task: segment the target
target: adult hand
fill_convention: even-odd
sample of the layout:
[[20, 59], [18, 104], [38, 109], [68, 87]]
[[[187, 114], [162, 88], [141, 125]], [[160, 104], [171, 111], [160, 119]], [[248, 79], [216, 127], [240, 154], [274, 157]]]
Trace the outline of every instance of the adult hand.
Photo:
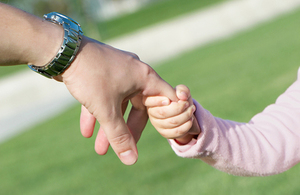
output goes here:
[[[91, 137], [93, 133], [96, 118], [101, 126], [96, 139], [95, 148], [99, 154], [105, 154], [109, 145], [110, 144], [117, 155], [124, 164], [130, 165], [135, 163], [138, 157], [136, 144], [147, 122], [148, 116], [142, 102], [142, 96], [156, 96], [161, 95], [166, 96], [173, 101], [177, 101], [175, 91], [172, 87], [159, 77], [157, 73], [149, 66], [139, 60], [137, 56], [131, 53], [122, 51], [89, 38], [83, 37], [81, 46], [76, 58], [72, 64], [62, 75], [55, 78], [64, 82], [70, 92], [83, 106], [81, 116], [81, 131], [84, 137]], [[123, 114], [130, 99], [133, 106], [126, 124], [123, 118]]]
[[[82, 43], [75, 59], [70, 67], [61, 75], [54, 79], [63, 81], [71, 93], [87, 110], [83, 109], [81, 118], [82, 126], [82, 134], [87, 137], [91, 136], [93, 132], [94, 117], [100, 122], [101, 127], [96, 140], [96, 151], [101, 154], [105, 154], [109, 142], [116, 153], [125, 164], [133, 164], [137, 159], [137, 154], [136, 143], [146, 123], [147, 119], [146, 111], [142, 104], [142, 95], [164, 95], [176, 101], [176, 95], [172, 88], [158, 76], [152, 68], [138, 60], [137, 56], [130, 53], [121, 51], [86, 37], [83, 37]], [[63, 29], [58, 25], [46, 22], [40, 18], [6, 4], [0, 3], [0, 65], [31, 64], [38, 66], [42, 66], [46, 64], [57, 54], [57, 50], [60, 46], [63, 39]], [[129, 100], [131, 100], [133, 107], [127, 123], [128, 128], [123, 118], [123, 113]], [[21, 37], [19, 32], [23, 32]]]

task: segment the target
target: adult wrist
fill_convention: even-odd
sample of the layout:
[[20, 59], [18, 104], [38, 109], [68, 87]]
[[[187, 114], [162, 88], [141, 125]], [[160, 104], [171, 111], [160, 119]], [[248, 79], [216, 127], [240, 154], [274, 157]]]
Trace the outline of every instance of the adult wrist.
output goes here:
[[40, 18], [16, 8], [6, 4], [0, 3], [0, 21], [1, 25], [0, 29], [1, 33], [0, 43], [1, 41], [0, 56], [0, 65], [8, 65], [31, 64], [35, 64], [39, 66], [48, 63], [55, 54], [60, 46], [63, 36], [63, 32], [62, 28], [49, 22], [45, 22]]
[[82, 30], [80, 26], [77, 22], [70, 18], [66, 16], [56, 12], [52, 12], [44, 16], [44, 20], [50, 22], [59, 26], [63, 27], [64, 34], [61, 46], [60, 46], [56, 55], [53, 56], [49, 62], [42, 66], [38, 65], [28, 64], [29, 68], [38, 73], [46, 77], [51, 78], [55, 77], [62, 74], [71, 64], [75, 58], [80, 46], [83, 34]]
[[31, 44], [29, 43], [32, 48], [31, 49], [30, 47], [31, 51], [28, 55], [27, 65], [32, 65], [34, 64], [36, 66], [41, 67], [50, 62], [57, 53], [63, 41], [64, 33], [64, 31], [62, 27], [44, 20], [40, 19], [40, 21], [36, 24], [34, 24], [38, 26], [34, 29], [33, 36], [31, 40]]
[[63, 82], [64, 78], [66, 78], [70, 77], [73, 73], [77, 71], [77, 70], [82, 71], [78, 66], [82, 65], [83, 64], [79, 62], [82, 60], [79, 60], [89, 53], [90, 52], [86, 50], [89, 50], [87, 45], [90, 44], [92, 39], [88, 37], [84, 36], [82, 36], [82, 39], [81, 44], [78, 50], [76, 57], [72, 63], [72, 65], [68, 68], [61, 74], [57, 76], [55, 76], [52, 78], [58, 81]]

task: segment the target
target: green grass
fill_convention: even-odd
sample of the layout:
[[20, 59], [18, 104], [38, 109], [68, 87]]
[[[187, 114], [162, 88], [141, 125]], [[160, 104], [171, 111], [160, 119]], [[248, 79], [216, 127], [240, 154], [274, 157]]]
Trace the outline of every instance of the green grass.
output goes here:
[[200, 0], [202, 1], [194, 0], [184, 0], [186, 1], [178, 0], [160, 0], [145, 7], [136, 12], [117, 18], [111, 20], [105, 21], [99, 23], [99, 30], [102, 40], [106, 40], [125, 34], [129, 33], [156, 23], [164, 21], [190, 12], [195, 11], [208, 6], [218, 3], [228, 1], [226, 0]]
[[174, 59], [164, 63], [164, 66], [157, 68], [158, 73], [168, 82], [174, 86], [182, 83], [188, 85], [192, 92], [194, 98], [196, 99], [213, 113], [221, 117], [244, 121], [248, 119], [267, 105], [274, 102], [277, 96], [283, 92], [290, 83], [296, 79], [297, 73], [297, 69], [300, 64], [299, 50], [300, 46], [300, 27], [297, 23], [299, 16], [298, 12], [290, 16], [283, 17], [269, 24], [225, 41], [218, 42], [182, 55]]
[[[222, 194], [265, 195], [300, 194], [300, 187], [298, 177], [300, 170], [300, 164], [285, 173], [269, 177], [259, 178], [245, 178], [228, 175], [212, 168], [199, 160], [191, 159], [183, 159], [175, 156], [165, 139], [161, 138], [151, 125], [147, 126], [138, 145], [140, 157], [136, 165], [129, 167], [121, 164], [111, 149], [105, 157], [98, 156], [93, 150], [94, 138], [88, 139], [82, 138], [79, 131], [79, 104], [62, 115], [42, 124], [7, 142], [0, 145], [0, 190], [1, 194], [43, 195], [64, 194], [80, 195], [85, 194], [140, 195], [167, 194]], [[156, 67], [157, 72], [167, 81], [173, 85], [184, 84], [190, 87], [193, 97], [216, 116], [239, 121], [247, 121], [256, 113], [262, 110], [265, 106], [274, 102], [277, 96], [283, 92], [295, 79], [300, 60], [300, 24], [300, 11], [281, 17], [274, 21], [226, 40], [220, 41], [184, 54], [166, 62]]]
[[0, 66], [0, 78], [4, 76], [5, 76], [18, 72], [16, 71], [26, 70], [24, 69], [29, 68], [25, 65], [19, 65], [17, 66]]

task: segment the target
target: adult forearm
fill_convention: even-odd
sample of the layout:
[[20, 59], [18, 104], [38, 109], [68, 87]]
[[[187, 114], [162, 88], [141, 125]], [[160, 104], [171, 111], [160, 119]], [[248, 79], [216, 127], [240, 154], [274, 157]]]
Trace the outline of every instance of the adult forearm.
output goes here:
[[[84, 137], [90, 137], [93, 133], [96, 118], [101, 125], [101, 130], [97, 137], [95, 148], [99, 154], [104, 154], [110, 144], [123, 163], [129, 165], [135, 163], [138, 157], [136, 143], [139, 138], [147, 122], [147, 113], [142, 103], [143, 96], [165, 96], [173, 101], [177, 101], [176, 95], [174, 90], [170, 85], [160, 78], [152, 68], [139, 60], [137, 56], [129, 52], [122, 51], [87, 37], [83, 37], [77, 54], [69, 68], [54, 79], [63, 81], [66, 86], [72, 95], [83, 105], [85, 110], [81, 116], [81, 126]], [[0, 3], [0, 65], [27, 64], [44, 65], [51, 61], [56, 55], [62, 43], [64, 33], [63, 29], [59, 26], [43, 20], [30, 14], [4, 4]], [[123, 112], [126, 109], [129, 99], [133, 106], [126, 124], [123, 117]]]
[[63, 29], [59, 26], [43, 20], [43, 19], [30, 14], [21, 10], [5, 4], [0, 3], [0, 30], [1, 34], [0, 39], [0, 65], [34, 64], [38, 66], [42, 66], [49, 62], [56, 54], [62, 42], [63, 38]]

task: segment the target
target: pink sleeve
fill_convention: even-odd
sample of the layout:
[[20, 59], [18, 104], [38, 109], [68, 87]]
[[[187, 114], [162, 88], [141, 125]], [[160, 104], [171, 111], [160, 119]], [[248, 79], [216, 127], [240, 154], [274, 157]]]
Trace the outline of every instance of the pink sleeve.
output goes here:
[[232, 121], [220, 119], [213, 116], [198, 103], [194, 101], [197, 108], [195, 114], [202, 131], [197, 140], [193, 140], [187, 145], [179, 145], [173, 140], [169, 140], [171, 146], [177, 155], [188, 158], [198, 158], [212, 166], [220, 170], [231, 174], [245, 176], [266, 176], [280, 173], [289, 169], [300, 161], [300, 68], [298, 74], [298, 80], [289, 87], [276, 101], [276, 103], [269, 106], [262, 112], [254, 116], [249, 123], [240, 123]]

